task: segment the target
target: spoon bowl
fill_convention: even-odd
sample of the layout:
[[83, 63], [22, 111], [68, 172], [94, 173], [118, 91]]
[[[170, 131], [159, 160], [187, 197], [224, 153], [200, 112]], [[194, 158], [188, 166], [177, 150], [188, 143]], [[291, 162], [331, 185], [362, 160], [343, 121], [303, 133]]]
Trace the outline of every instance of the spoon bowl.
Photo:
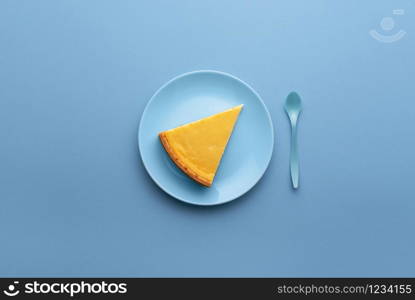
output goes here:
[[293, 118], [298, 119], [298, 117], [302, 110], [302, 104], [300, 96], [295, 92], [291, 92], [287, 97], [284, 107], [291, 121], [292, 119]]

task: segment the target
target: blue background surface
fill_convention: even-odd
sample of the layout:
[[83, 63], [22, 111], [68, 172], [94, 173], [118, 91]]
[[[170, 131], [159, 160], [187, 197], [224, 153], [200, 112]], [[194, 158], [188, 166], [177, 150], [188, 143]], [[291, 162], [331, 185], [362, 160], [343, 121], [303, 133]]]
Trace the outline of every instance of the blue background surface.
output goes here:
[[[405, 1], [268, 1], [22, 1], [2, 0], [0, 7], [0, 276], [415, 276], [415, 207], [414, 186], [415, 152], [414, 97], [415, 1]], [[137, 150], [137, 128], [142, 111], [155, 90], [175, 75], [198, 69], [218, 69], [238, 76], [259, 92], [270, 110], [275, 125], [276, 147], [269, 169], [256, 187], [237, 201], [218, 207], [193, 207], [174, 200], [159, 189], [145, 172]], [[285, 96], [294, 89], [302, 95], [305, 107], [299, 126], [301, 165], [300, 191], [292, 192], [288, 170], [289, 124], [282, 107]], [[405, 16], [394, 16], [396, 28], [408, 31], [404, 39], [392, 44], [380, 43], [369, 36], [369, 29], [380, 29], [379, 22], [397, 8], [405, 9]]]

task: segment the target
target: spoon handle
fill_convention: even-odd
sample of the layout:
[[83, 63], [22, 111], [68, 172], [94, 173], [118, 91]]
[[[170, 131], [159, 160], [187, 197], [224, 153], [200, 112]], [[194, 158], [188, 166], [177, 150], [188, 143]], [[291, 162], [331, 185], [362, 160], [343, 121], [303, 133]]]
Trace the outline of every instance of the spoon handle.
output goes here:
[[297, 137], [297, 122], [291, 122], [291, 145], [290, 164], [290, 168], [291, 178], [294, 190], [295, 188], [296, 190], [299, 186], [299, 162], [298, 158]]

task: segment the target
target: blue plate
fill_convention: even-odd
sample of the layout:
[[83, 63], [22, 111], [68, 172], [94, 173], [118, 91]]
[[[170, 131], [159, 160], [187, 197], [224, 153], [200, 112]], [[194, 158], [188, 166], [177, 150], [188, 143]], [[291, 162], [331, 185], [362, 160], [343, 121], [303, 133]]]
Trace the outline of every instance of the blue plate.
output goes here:
[[[196, 71], [181, 75], [164, 84], [154, 95], [148, 103], [141, 118], [138, 135], [138, 143], [143, 163], [148, 173], [158, 186], [173, 197], [188, 203], [198, 205], [215, 205], [225, 203], [238, 198], [252, 188], [259, 180], [267, 168], [273, 152], [273, 128], [270, 115], [259, 95], [248, 85], [239, 79], [231, 75], [216, 71]], [[244, 104], [244, 106], [222, 159], [212, 186], [208, 188], [202, 186], [195, 182], [175, 166], [163, 148], [158, 137], [159, 132], [223, 111], [239, 104]]]

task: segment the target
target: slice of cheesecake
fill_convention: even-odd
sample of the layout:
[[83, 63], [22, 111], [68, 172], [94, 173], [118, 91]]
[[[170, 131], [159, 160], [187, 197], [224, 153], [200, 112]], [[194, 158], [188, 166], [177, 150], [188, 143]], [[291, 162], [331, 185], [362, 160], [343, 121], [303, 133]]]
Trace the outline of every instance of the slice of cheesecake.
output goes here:
[[243, 105], [239, 105], [223, 112], [162, 132], [158, 135], [166, 151], [177, 166], [190, 177], [202, 185], [209, 187], [212, 183], [224, 152]]

